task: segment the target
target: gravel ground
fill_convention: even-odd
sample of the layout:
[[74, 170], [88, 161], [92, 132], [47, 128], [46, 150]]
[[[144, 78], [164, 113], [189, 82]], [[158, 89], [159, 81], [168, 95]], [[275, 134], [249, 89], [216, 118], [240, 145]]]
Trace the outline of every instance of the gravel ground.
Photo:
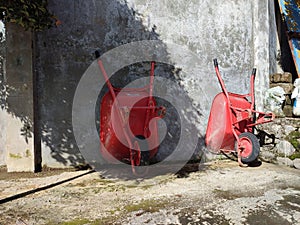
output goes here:
[[117, 179], [104, 179], [98, 172], [84, 171], [62, 171], [46, 174], [37, 177], [24, 174], [15, 174], [10, 177], [6, 175], [0, 175], [0, 224], [6, 225], [11, 224], [73, 224], [167, 224], [201, 224], [205, 225], [214, 224], [261, 224], [280, 225], [291, 224], [300, 225], [300, 171], [292, 168], [278, 166], [265, 163], [258, 167], [239, 168], [236, 162], [221, 160], [200, 167], [196, 164], [188, 165], [179, 174], [169, 174], [148, 179], [125, 180]]

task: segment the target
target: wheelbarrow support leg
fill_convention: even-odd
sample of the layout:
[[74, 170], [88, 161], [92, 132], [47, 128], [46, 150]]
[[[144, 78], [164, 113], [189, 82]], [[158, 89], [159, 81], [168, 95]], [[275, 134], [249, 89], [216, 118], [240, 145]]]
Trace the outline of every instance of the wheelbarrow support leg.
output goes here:
[[235, 137], [236, 141], [236, 149], [238, 156], [238, 163], [240, 167], [247, 167], [248, 165], [243, 163], [242, 160], [241, 152], [242, 152], [244, 147], [242, 146], [241, 145], [241, 141], [240, 143], [239, 137], [233, 128], [233, 133]]
[[248, 167], [248, 165], [243, 163], [241, 157], [241, 150], [242, 152], [241, 147], [238, 147], [238, 163], [240, 167]]

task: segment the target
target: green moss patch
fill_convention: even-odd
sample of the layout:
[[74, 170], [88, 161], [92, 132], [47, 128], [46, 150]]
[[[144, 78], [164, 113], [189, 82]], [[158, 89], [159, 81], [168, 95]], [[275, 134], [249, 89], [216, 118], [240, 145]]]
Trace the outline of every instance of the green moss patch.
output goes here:
[[149, 212], [152, 213], [157, 212], [161, 209], [165, 207], [167, 204], [167, 202], [166, 201], [162, 201], [153, 199], [148, 199], [150, 200], [144, 200], [136, 204], [128, 205], [123, 208], [128, 212], [132, 212], [141, 210], [145, 212]]
[[111, 221], [113, 221], [113, 218], [107, 218], [92, 220], [81, 218], [76, 218], [76, 219], [68, 221], [62, 222], [56, 223], [58, 222], [49, 222], [45, 224], [47, 225], [105, 225], [112, 224]]
[[11, 153], [10, 152], [9, 157], [16, 159], [20, 159], [23, 157], [18, 154], [15, 154]]
[[300, 139], [300, 132], [298, 131], [292, 131], [286, 138], [286, 140], [290, 142], [297, 151], [300, 151], [300, 144], [298, 140]]
[[26, 157], [30, 157], [31, 155], [30, 150], [28, 149], [26, 149], [25, 155]]

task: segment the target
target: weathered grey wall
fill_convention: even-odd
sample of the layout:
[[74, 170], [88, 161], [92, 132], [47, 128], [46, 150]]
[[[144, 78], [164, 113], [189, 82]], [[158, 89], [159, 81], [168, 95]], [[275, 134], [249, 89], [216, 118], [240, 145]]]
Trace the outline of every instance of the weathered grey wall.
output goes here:
[[253, 66], [258, 68], [257, 83], [257, 106], [262, 107], [263, 94], [267, 87], [269, 71], [275, 67], [271, 63], [275, 54], [270, 53], [270, 45], [274, 44], [269, 37], [275, 34], [270, 23], [274, 16], [272, 2], [267, 0], [228, 0], [224, 1], [216, 0], [191, 0], [187, 1], [179, 0], [84, 0], [49, 0], [49, 7], [62, 23], [59, 27], [37, 34], [37, 60], [36, 67], [38, 72], [40, 117], [42, 139], [43, 163], [52, 166], [75, 165], [83, 161], [76, 145], [72, 131], [71, 120], [72, 101], [76, 86], [83, 73], [94, 59], [93, 53], [96, 49], [100, 49], [104, 52], [123, 44], [139, 40], [159, 40], [163, 43], [171, 42], [187, 48], [200, 57], [196, 66], [179, 55], [170, 55], [173, 66], [184, 70], [186, 75], [179, 73], [178, 81], [188, 93], [190, 98], [199, 114], [195, 113], [196, 117], [194, 121], [199, 131], [199, 137], [203, 137], [211, 103], [214, 96], [220, 89], [213, 69], [212, 58], [218, 58], [224, 79], [230, 91], [241, 93], [248, 91], [249, 85], [249, 76]]

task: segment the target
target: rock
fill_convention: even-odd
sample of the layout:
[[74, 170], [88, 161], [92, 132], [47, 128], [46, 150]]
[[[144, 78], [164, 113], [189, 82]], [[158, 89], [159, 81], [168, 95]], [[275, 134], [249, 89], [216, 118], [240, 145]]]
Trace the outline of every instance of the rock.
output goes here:
[[265, 94], [264, 99], [265, 111], [270, 111], [274, 113], [275, 113], [276, 116], [285, 116], [282, 110], [282, 106], [284, 101], [285, 101], [285, 90], [280, 86], [276, 85], [274, 86], [273, 84], [273, 87], [267, 90]]
[[288, 72], [284, 72], [283, 74], [279, 73], [277, 73], [270, 75], [270, 82], [275, 83], [292, 83], [292, 74]]
[[285, 104], [286, 105], [292, 105], [292, 102], [291, 95], [286, 95]]
[[277, 152], [281, 157], [281, 155], [287, 157], [288, 157], [292, 155], [295, 151], [295, 149], [291, 143], [287, 141], [283, 140], [281, 140], [276, 146]]
[[272, 123], [267, 123], [269, 124], [264, 124], [265, 126], [267, 125], [269, 126], [267, 132], [269, 134], [273, 134], [277, 137], [275, 138], [282, 139], [283, 137], [282, 126], [278, 124]]
[[295, 166], [294, 165], [294, 164], [292, 160], [286, 157], [277, 157], [277, 164], [279, 165], [283, 165], [291, 167]]
[[274, 153], [267, 150], [262, 150], [260, 153], [259, 157], [262, 161], [272, 163], [276, 161], [276, 155]]
[[275, 73], [277, 74], [271, 74], [270, 77], [270, 82], [273, 83], [279, 83], [280, 82], [281, 74], [279, 73]]
[[277, 84], [273, 83], [275, 84], [270, 84], [270, 88], [276, 87], [278, 86], [282, 88], [283, 88], [283, 89], [286, 95], [287, 94], [292, 94], [292, 92], [294, 88], [293, 84], [291, 83], [275, 83]]
[[300, 169], [300, 158], [297, 158], [293, 160], [293, 165], [296, 169]]
[[288, 72], [284, 72], [281, 76], [281, 82], [292, 83], [292, 74]]
[[294, 126], [290, 125], [285, 125], [284, 128], [284, 133], [287, 135], [291, 133], [291, 132], [296, 130], [296, 128]]
[[293, 107], [290, 105], [285, 105], [283, 108], [283, 112], [285, 116], [290, 117], [294, 116], [293, 115]]

